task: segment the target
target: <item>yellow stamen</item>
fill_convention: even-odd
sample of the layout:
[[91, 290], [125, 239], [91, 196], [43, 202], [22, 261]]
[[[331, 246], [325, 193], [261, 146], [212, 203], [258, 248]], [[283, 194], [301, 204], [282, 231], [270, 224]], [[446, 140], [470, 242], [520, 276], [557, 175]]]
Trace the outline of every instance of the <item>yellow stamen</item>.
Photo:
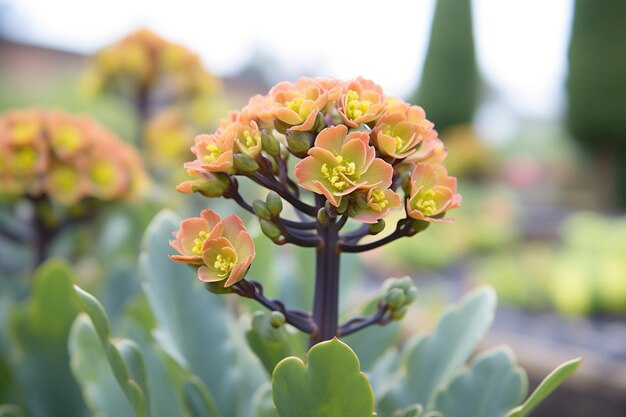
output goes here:
[[243, 142], [245, 146], [249, 148], [254, 146], [258, 144], [261, 140], [260, 135], [258, 132], [253, 136], [247, 129], [243, 133]]
[[390, 126], [387, 126], [383, 132], [385, 135], [390, 136], [395, 140], [396, 144], [396, 151], [400, 151], [405, 146], [405, 142], [400, 136], [396, 135], [394, 137], [392, 130]]
[[371, 104], [370, 100], [360, 100], [359, 94], [353, 90], [349, 90], [347, 94], [346, 106], [345, 113], [349, 120], [354, 120], [362, 116], [367, 113]]
[[379, 190], [373, 190], [371, 194], [371, 198], [368, 202], [368, 206], [374, 211], [378, 212], [382, 212], [387, 206], [389, 202], [385, 197], [384, 191]]
[[58, 190], [64, 193], [68, 193], [74, 189], [78, 183], [78, 176], [76, 172], [71, 167], [62, 166], [58, 167], [52, 171], [50, 179], [54, 187]]
[[207, 162], [212, 162], [214, 161], [220, 156], [221, 152], [217, 145], [213, 144], [209, 144], [205, 148], [208, 153], [209, 154], [204, 156], [204, 160]]
[[116, 177], [116, 171], [114, 165], [104, 161], [97, 161], [91, 169], [91, 178], [93, 182], [99, 185], [104, 186], [111, 185], [109, 184], [113, 183]]
[[21, 123], [14, 124], [11, 128], [11, 135], [13, 143], [18, 144], [24, 144], [30, 141], [37, 132], [38, 128], [37, 124], [28, 122], [19, 122]]
[[304, 99], [301, 97], [297, 97], [292, 100], [285, 102], [285, 106], [299, 115], [302, 119], [306, 119], [308, 115], [305, 108], [303, 108]]
[[218, 272], [218, 276], [225, 277], [230, 274], [231, 271], [235, 264], [232, 260], [227, 257], [222, 257], [222, 255], [218, 255], [215, 261], [213, 266]]
[[202, 247], [207, 238], [208, 238], [209, 234], [207, 231], [200, 231], [197, 238], [195, 239], [194, 240], [194, 247], [192, 248], [192, 252], [196, 255], [200, 255], [202, 251]]
[[321, 172], [326, 179], [330, 182], [333, 187], [340, 191], [344, 190], [354, 183], [355, 180], [358, 180], [359, 175], [356, 175], [356, 167], [355, 163], [344, 159], [341, 155], [334, 157], [338, 164], [334, 167], [331, 170], [325, 162], [321, 168]]
[[26, 172], [31, 171], [34, 167], [37, 161], [37, 155], [36, 151], [32, 148], [23, 148], [16, 152], [14, 157], [15, 163], [16, 168], [18, 172]]
[[79, 131], [74, 126], [66, 125], [56, 130], [52, 140], [55, 147], [61, 151], [68, 152], [72, 152], [76, 150], [79, 146], [81, 142], [81, 136]]
[[431, 189], [426, 190], [420, 190], [416, 196], [418, 198], [412, 204], [413, 208], [417, 209], [427, 216], [431, 216], [437, 213], [437, 204], [434, 198], [436, 193]]

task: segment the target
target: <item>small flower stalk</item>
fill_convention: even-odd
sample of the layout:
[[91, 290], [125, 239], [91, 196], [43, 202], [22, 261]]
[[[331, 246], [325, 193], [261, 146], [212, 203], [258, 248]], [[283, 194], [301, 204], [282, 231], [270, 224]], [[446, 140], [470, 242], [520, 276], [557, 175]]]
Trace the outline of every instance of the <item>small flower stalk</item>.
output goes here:
[[[377, 248], [400, 238], [412, 236], [426, 229], [429, 224], [450, 222], [447, 213], [461, 205], [455, 178], [448, 176], [445, 166], [446, 150], [422, 108], [385, 95], [381, 87], [369, 80], [358, 78], [347, 82], [324, 78], [302, 78], [294, 82], [281, 82], [266, 94], [252, 97], [248, 104], [225, 119], [214, 133], [197, 136], [192, 151], [196, 158], [184, 164], [191, 179], [180, 184], [177, 189], [184, 193], [199, 193], [209, 197], [221, 196], [231, 199], [258, 218], [262, 232], [278, 245], [291, 244], [316, 249], [316, 281], [312, 313], [288, 309], [281, 302], [265, 298], [260, 283], [243, 278], [255, 254], [252, 241], [241, 220], [233, 215], [222, 220], [212, 211], [204, 210], [199, 217], [184, 220], [171, 245], [178, 253], [170, 258], [197, 267], [198, 279], [216, 288], [254, 299], [284, 317], [286, 322], [309, 334], [312, 344], [354, 332], [370, 325], [380, 325], [403, 317], [417, 292], [409, 278], [394, 281], [381, 299], [378, 311], [372, 317], [357, 317], [343, 324], [338, 323], [339, 265], [341, 252], [359, 253]], [[267, 199], [250, 202], [239, 192], [238, 177], [245, 177], [268, 191]], [[389, 232], [385, 220], [391, 212], [403, 210], [404, 215]], [[377, 237], [362, 244], [364, 237], [373, 235]]]

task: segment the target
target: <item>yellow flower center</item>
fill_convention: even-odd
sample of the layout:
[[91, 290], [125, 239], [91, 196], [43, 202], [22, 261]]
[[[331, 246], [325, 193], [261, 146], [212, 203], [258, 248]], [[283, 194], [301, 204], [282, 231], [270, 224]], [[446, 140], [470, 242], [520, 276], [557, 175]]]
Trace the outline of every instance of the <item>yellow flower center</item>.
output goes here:
[[81, 137], [80, 132], [76, 128], [72, 126], [67, 125], [58, 129], [55, 133], [53, 139], [53, 143], [56, 148], [62, 151], [67, 152], [72, 152], [76, 150], [79, 146], [81, 142]]
[[18, 172], [26, 172], [31, 171], [34, 167], [36, 163], [37, 159], [37, 155], [36, 151], [32, 148], [23, 148], [16, 152], [14, 158], [15, 162], [15, 166]]
[[207, 238], [208, 238], [209, 234], [207, 231], [200, 231], [197, 238], [195, 239], [194, 240], [194, 247], [192, 248], [192, 252], [196, 255], [200, 255], [202, 251], [202, 247]]
[[434, 198], [436, 194], [432, 189], [425, 190], [421, 189], [415, 197], [415, 199], [412, 203], [412, 207], [422, 212], [424, 215], [429, 216], [433, 215], [437, 213], [437, 204]]
[[231, 258], [226, 256], [218, 255], [215, 261], [213, 266], [217, 271], [219, 277], [225, 277], [229, 275], [234, 266], [235, 262]]
[[297, 97], [292, 100], [285, 102], [285, 107], [286, 107], [291, 110], [298, 114], [302, 119], [307, 119], [305, 118], [309, 115], [308, 114], [302, 106], [303, 102], [304, 104], [304, 99], [301, 97]]
[[353, 179], [351, 177], [356, 177], [356, 167], [355, 163], [345, 159], [340, 155], [335, 157], [337, 165], [331, 169], [324, 163], [321, 168], [321, 172], [334, 188], [341, 192], [354, 183]]
[[115, 180], [116, 174], [115, 167], [111, 163], [104, 161], [97, 161], [93, 166], [90, 173], [92, 181], [96, 184], [101, 186], [105, 186], [110, 185]]
[[71, 168], [66, 166], [58, 167], [52, 171], [50, 180], [55, 188], [63, 193], [67, 193], [73, 190], [76, 186], [78, 182], [78, 176], [76, 172]]
[[383, 133], [388, 136], [390, 136], [395, 140], [396, 150], [396, 151], [400, 151], [405, 146], [405, 142], [401, 136], [397, 135], [393, 136], [393, 132], [391, 126], [387, 126], [384, 130]]
[[246, 130], [243, 133], [243, 142], [245, 146], [249, 148], [254, 146], [258, 144], [260, 140], [261, 140], [260, 135], [258, 132], [254, 135], [251, 134], [250, 131]]
[[213, 144], [210, 144], [206, 146], [206, 151], [209, 153], [203, 157], [206, 162], [212, 162], [216, 160], [221, 154], [221, 152], [217, 145]]
[[353, 120], [358, 118], [362, 116], [367, 113], [371, 104], [370, 100], [360, 100], [359, 94], [353, 90], [349, 90], [347, 94], [347, 98], [346, 109], [345, 113], [349, 120]]
[[28, 142], [36, 133], [38, 128], [37, 124], [33, 123], [26, 122], [22, 122], [16, 124], [11, 127], [11, 135], [12, 139], [15, 144], [23, 144]]
[[373, 211], [380, 212], [385, 209], [389, 202], [385, 197], [385, 193], [380, 190], [373, 190], [371, 194], [371, 199], [368, 203], [368, 205]]

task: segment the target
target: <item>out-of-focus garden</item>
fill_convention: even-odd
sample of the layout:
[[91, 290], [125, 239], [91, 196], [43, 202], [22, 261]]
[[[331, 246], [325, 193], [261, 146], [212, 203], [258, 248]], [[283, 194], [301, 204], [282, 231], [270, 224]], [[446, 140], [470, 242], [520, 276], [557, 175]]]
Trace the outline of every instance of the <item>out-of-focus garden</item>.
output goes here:
[[[515, 349], [519, 362], [528, 370], [532, 386], [564, 357], [583, 356], [586, 364], [534, 414], [538, 416], [624, 416], [626, 412], [626, 30], [626, 4], [617, 0], [570, 0], [550, 7], [559, 18], [559, 26], [543, 19], [524, 21], [523, 28], [537, 53], [498, 54], [498, 48], [516, 48], [506, 25], [495, 25], [492, 19], [511, 20], [514, 9], [532, 8], [519, 0], [508, 9], [494, 1], [416, 0], [424, 27], [396, 34], [393, 22], [379, 22], [373, 10], [367, 20], [347, 23], [327, 8], [324, 22], [308, 22], [304, 6], [289, 4], [295, 9], [289, 22], [272, 22], [271, 5], [266, 16], [239, 21], [207, 5], [206, 26], [219, 19], [231, 22], [219, 36], [205, 35], [199, 27], [171, 26], [162, 34], [155, 18], [126, 29], [112, 24], [110, 32], [91, 35], [87, 24], [72, 26], [81, 17], [68, 10], [41, 9], [55, 15], [37, 16], [34, 2], [0, 1], [0, 325], [3, 329], [0, 351], [23, 358], [37, 351], [37, 292], [55, 292], [55, 288], [31, 288], [31, 272], [47, 258], [62, 257], [72, 266], [77, 283], [100, 298], [113, 322], [126, 310], [138, 320], [148, 320], [136, 265], [143, 232], [154, 215], [165, 207], [189, 217], [208, 205], [223, 216], [235, 210], [228, 201], [183, 196], [174, 189], [187, 175], [181, 164], [192, 159], [193, 136], [214, 130], [230, 109], [244, 104], [250, 96], [267, 91], [277, 80], [309, 76], [340, 76], [326, 71], [335, 67], [322, 48], [306, 60], [277, 46], [254, 41], [242, 64], [228, 66], [193, 46], [229, 45], [231, 31], [263, 32], [266, 26], [282, 26], [286, 37], [299, 37], [345, 24], [352, 28], [325, 49], [349, 51], [353, 43], [379, 36], [402, 45], [402, 56], [390, 55], [389, 51], [371, 51], [346, 72], [367, 77], [371, 60], [383, 60], [387, 82], [392, 83], [398, 66], [415, 66], [411, 81], [391, 87], [407, 101], [422, 106], [448, 150], [448, 173], [457, 177], [463, 206], [452, 214], [454, 224], [431, 227], [415, 239], [404, 239], [363, 256], [347, 255], [342, 265], [348, 275], [340, 296], [345, 307], [375, 290], [385, 277], [411, 275], [420, 291], [420, 301], [406, 319], [410, 328], [428, 329], [447, 303], [479, 285], [493, 285], [500, 301], [493, 328], [484, 342], [485, 348], [505, 341]], [[310, 273], [313, 261], [298, 250], [277, 248], [256, 229], [257, 258], [252, 270], [279, 277], [268, 289], [288, 299], [310, 303], [310, 294], [290, 282], [290, 272]], [[28, 397], [28, 393], [9, 383], [13, 372], [6, 355], [0, 355], [0, 400]], [[543, 60], [542, 36], [546, 47], [553, 46], [556, 31], [562, 39], [561, 71]], [[546, 65], [551, 96], [531, 94], [533, 79]], [[508, 74], [498, 60], [528, 61], [535, 71]], [[20, 382], [36, 379], [35, 362], [20, 367]], [[184, 19], [185, 9], [177, 9], [159, 19]], [[403, 3], [376, 5], [403, 14]], [[67, 398], [73, 388], [43, 393]], [[537, 9], [521, 16], [541, 16], [543, 3], [535, 1]], [[45, 362], [57, 354], [31, 356]], [[49, 21], [45, 28], [37, 30], [38, 19]], [[185, 40], [192, 36], [203, 38], [190, 45]], [[537, 90], [546, 82], [537, 77]], [[123, 320], [117, 328], [131, 325]]]

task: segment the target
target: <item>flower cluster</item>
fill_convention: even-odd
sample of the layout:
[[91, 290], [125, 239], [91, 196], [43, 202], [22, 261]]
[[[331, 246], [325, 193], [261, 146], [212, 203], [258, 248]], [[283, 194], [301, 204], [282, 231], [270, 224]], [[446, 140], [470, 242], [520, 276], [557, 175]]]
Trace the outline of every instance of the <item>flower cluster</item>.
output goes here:
[[198, 278], [202, 281], [208, 283], [223, 283], [223, 287], [229, 287], [242, 280], [250, 265], [255, 255], [255, 249], [251, 237], [240, 218], [234, 214], [222, 219], [213, 211], [208, 209], [201, 212], [200, 217], [186, 219], [182, 222], [179, 230], [174, 233], [175, 240], [170, 241], [170, 245], [180, 254], [170, 256], [172, 260], [198, 266]]
[[28, 196], [34, 198], [44, 195], [68, 207], [88, 197], [100, 200], [126, 199], [134, 195], [145, 185], [147, 178], [139, 156], [133, 148], [89, 118], [71, 116], [60, 112], [29, 109], [9, 112], [0, 117], [0, 194], [12, 197]]
[[[192, 151], [197, 158], [184, 165], [195, 180], [178, 186], [182, 192], [200, 191], [204, 182], [205, 189], [220, 176], [244, 175], [269, 188], [276, 182], [288, 185], [291, 180], [284, 170], [289, 153], [301, 159], [294, 171], [296, 188], [306, 189], [322, 197], [340, 213], [346, 213], [356, 221], [373, 224], [384, 218], [390, 210], [405, 207], [408, 218], [428, 222], [443, 222], [445, 213], [459, 206], [462, 198], [456, 191], [456, 179], [448, 175], [444, 165], [446, 150], [422, 108], [384, 94], [380, 86], [361, 77], [347, 82], [324, 78], [301, 78], [294, 82], [282, 82], [274, 86], [267, 95], [256, 95], [239, 111], [231, 112], [230, 118], [222, 121], [215, 133], [196, 136]], [[404, 190], [404, 200], [397, 192], [400, 187]]]
[[181, 45], [169, 42], [150, 31], [146, 29], [142, 29], [101, 50], [94, 58], [92, 66], [86, 74], [84, 80], [87, 89], [92, 92], [105, 91], [114, 91], [124, 93], [141, 89], [149, 90], [158, 87], [164, 90], [163, 94], [170, 96], [204, 96], [214, 94], [219, 87], [219, 81], [207, 72], [203, 67], [198, 57]]

